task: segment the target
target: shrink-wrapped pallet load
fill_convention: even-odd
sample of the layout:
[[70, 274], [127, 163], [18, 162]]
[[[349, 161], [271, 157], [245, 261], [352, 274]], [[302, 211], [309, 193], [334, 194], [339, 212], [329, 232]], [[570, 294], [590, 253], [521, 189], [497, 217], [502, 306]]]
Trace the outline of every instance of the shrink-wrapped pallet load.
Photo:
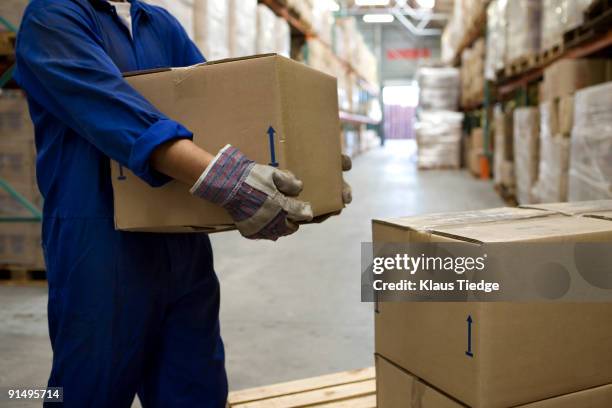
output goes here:
[[260, 54], [276, 52], [276, 36], [277, 18], [273, 11], [264, 4], [258, 4], [257, 9], [257, 30], [256, 53]]
[[535, 203], [535, 198], [532, 194], [533, 185], [537, 181], [539, 161], [539, 116], [537, 108], [529, 107], [515, 108], [513, 120], [514, 142], [514, 156], [517, 191], [517, 199], [520, 205]]
[[532, 196], [536, 202], [542, 203], [559, 202], [567, 201], [568, 170], [569, 162], [569, 153], [570, 143], [569, 139], [558, 133], [559, 127], [554, 102], [545, 102], [540, 105], [540, 130], [538, 180], [532, 190]]
[[228, 5], [228, 17], [229, 43], [228, 45], [230, 57], [241, 57], [256, 54], [257, 28], [257, 0], [229, 0]]
[[228, 2], [225, 0], [194, 0], [194, 24], [195, 42], [201, 51], [208, 60], [219, 60], [229, 57], [228, 40], [229, 33], [228, 26]]
[[509, 0], [507, 7], [507, 21], [506, 44], [507, 62], [512, 62], [520, 58], [538, 53], [540, 49], [541, 21], [541, 0]]
[[574, 125], [571, 138], [571, 146], [569, 179], [569, 201], [575, 201], [605, 199], [612, 198], [612, 81], [583, 89], [575, 93], [574, 118]]

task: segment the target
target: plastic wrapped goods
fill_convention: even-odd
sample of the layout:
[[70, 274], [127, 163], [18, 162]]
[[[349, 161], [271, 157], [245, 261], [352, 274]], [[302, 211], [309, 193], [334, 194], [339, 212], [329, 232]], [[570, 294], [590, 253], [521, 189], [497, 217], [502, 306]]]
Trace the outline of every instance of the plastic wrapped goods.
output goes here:
[[256, 54], [257, 26], [257, 0], [229, 0], [228, 5], [228, 19], [229, 41], [228, 45], [230, 57], [241, 57]]
[[521, 57], [539, 52], [540, 48], [541, 20], [541, 0], [509, 0], [507, 6], [507, 21], [506, 44], [507, 61], [511, 62]]
[[569, 152], [570, 144], [569, 139], [558, 133], [559, 125], [558, 127], [557, 109], [554, 102], [545, 102], [540, 105], [540, 126], [539, 163], [538, 180], [532, 190], [532, 195], [537, 202], [562, 202], [567, 201], [568, 170], [569, 164]]
[[276, 52], [276, 33], [275, 35], [277, 17], [272, 10], [263, 4], [258, 4], [257, 9], [257, 31], [256, 52], [259, 54]]
[[459, 100], [460, 74], [458, 69], [446, 67], [439, 68], [423, 67], [417, 71], [417, 79], [420, 89], [419, 106], [423, 109], [430, 110], [457, 110]]
[[417, 159], [419, 168], [425, 169], [430, 168], [460, 168], [460, 151], [463, 114], [457, 112], [445, 111], [422, 111], [419, 116], [419, 121], [416, 126], [416, 137], [418, 149]]
[[513, 161], [513, 144], [512, 121], [512, 113], [503, 112], [499, 105], [495, 107], [494, 116], [494, 180], [496, 184], [510, 187], [514, 185], [514, 173], [506, 170]]
[[574, 117], [574, 125], [571, 138], [569, 197], [570, 201], [605, 199], [612, 199], [612, 81], [599, 85], [582, 89], [575, 94]]
[[535, 199], [532, 195], [532, 189], [538, 177], [539, 155], [539, 119], [538, 108], [519, 108], [515, 109], [513, 118], [514, 146], [514, 156], [517, 191], [517, 199], [520, 204], [527, 204], [534, 203]]
[[291, 45], [291, 38], [290, 27], [287, 21], [284, 18], [278, 17], [276, 18], [275, 39], [275, 52], [288, 58], [290, 57]]
[[217, 60], [229, 57], [228, 40], [228, 2], [225, 0], [194, 0], [194, 22], [195, 42], [207, 60]]
[[177, 19], [181, 24], [191, 39], [195, 41], [195, 29], [194, 25], [195, 21], [194, 10], [195, 5], [193, 0], [145, 0], [145, 2], [154, 5], [159, 6], [165, 9]]
[[506, 14], [506, 8], [509, 0], [492, 0], [487, 9], [487, 26], [486, 47], [485, 78], [492, 81], [496, 79], [496, 72], [504, 67], [506, 55], [506, 29], [507, 25]]
[[547, 50], [555, 45], [563, 43], [563, 33], [583, 23], [583, 13], [587, 7], [591, 4], [592, 0], [542, 0], [542, 49]]

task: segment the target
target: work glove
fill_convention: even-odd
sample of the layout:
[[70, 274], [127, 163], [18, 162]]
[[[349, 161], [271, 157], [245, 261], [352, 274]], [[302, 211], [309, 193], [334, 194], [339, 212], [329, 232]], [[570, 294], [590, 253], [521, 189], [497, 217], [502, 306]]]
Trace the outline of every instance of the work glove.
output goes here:
[[237, 228], [244, 237], [251, 239], [265, 239], [274, 241], [283, 236], [291, 234], [298, 230], [298, 222], [311, 221], [313, 217], [311, 205], [295, 198], [302, 190], [304, 184], [290, 172], [285, 170], [279, 170], [270, 166], [258, 164], [248, 159], [237, 149], [227, 144], [216, 156], [203, 173], [190, 191], [194, 195], [219, 205], [226, 209], [234, 221]]
[[[352, 190], [349, 184], [343, 179], [342, 198], [345, 205], [352, 203]], [[352, 166], [352, 162], [351, 157], [345, 154], [342, 154], [342, 168], [343, 172], [351, 171]]]

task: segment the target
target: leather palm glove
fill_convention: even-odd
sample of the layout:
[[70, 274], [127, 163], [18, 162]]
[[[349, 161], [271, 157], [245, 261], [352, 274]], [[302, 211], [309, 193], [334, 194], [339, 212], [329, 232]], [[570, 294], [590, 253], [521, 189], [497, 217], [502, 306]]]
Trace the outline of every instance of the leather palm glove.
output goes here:
[[298, 222], [311, 221], [313, 216], [310, 204], [293, 198], [302, 191], [303, 185], [291, 172], [256, 163], [248, 159], [237, 149], [227, 144], [216, 156], [190, 190], [192, 194], [222, 206], [230, 214], [237, 228], [244, 237], [251, 239], [265, 239], [274, 241], [283, 236], [291, 234], [298, 230]]

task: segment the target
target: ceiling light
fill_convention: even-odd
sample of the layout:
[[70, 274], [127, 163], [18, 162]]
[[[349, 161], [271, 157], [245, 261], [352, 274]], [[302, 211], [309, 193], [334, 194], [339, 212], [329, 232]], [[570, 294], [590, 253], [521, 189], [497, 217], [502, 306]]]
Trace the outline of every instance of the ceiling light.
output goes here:
[[390, 14], [365, 14], [363, 17], [363, 21], [366, 23], [390, 23], [394, 21], [394, 16]]
[[389, 0], [355, 0], [355, 4], [358, 6], [388, 6], [390, 2]]
[[416, 0], [416, 2], [419, 8], [426, 9], [433, 9], [435, 5], [435, 0]]

